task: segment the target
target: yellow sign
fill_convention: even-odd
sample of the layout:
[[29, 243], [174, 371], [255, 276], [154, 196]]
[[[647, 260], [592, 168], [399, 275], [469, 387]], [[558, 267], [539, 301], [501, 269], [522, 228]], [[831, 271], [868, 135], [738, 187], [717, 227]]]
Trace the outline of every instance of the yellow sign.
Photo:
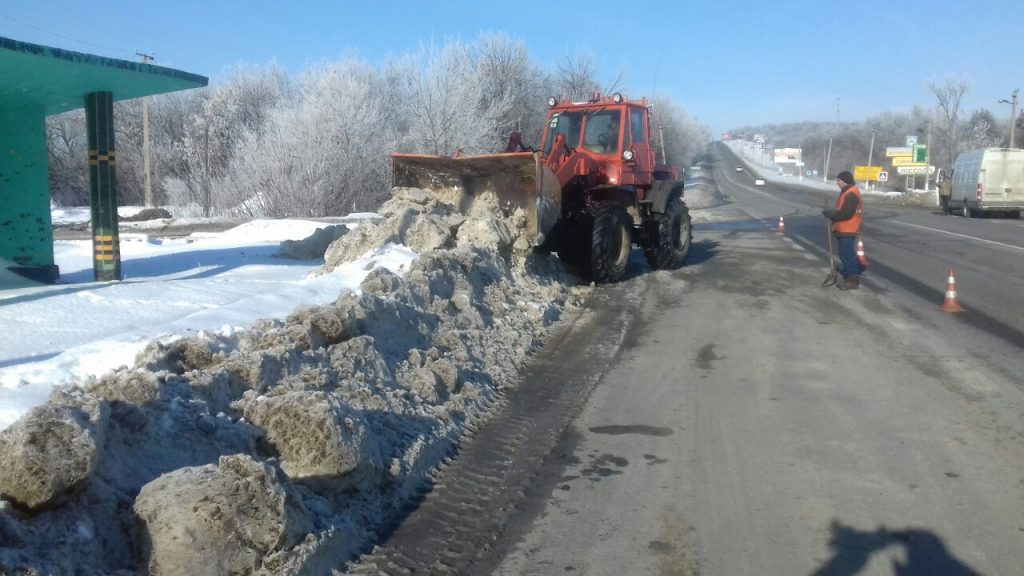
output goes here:
[[922, 162], [915, 162], [913, 157], [895, 157], [891, 159], [894, 167], [902, 166], [915, 167], [923, 167], [927, 165], [926, 163]]
[[908, 146], [909, 147], [886, 147], [886, 157], [893, 157], [912, 156], [913, 152], [912, 148]]
[[854, 179], [860, 181], [876, 181], [880, 180], [881, 167], [871, 166], [854, 166]]

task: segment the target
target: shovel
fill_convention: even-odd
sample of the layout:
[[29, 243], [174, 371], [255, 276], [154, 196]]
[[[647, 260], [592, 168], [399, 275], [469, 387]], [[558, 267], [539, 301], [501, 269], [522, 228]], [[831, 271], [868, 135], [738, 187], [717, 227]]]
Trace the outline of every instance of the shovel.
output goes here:
[[823, 282], [821, 287], [829, 287], [837, 284], [837, 271], [833, 254], [833, 249], [831, 225], [831, 220], [826, 217], [826, 227], [828, 243], [828, 256], [830, 268], [829, 274]]

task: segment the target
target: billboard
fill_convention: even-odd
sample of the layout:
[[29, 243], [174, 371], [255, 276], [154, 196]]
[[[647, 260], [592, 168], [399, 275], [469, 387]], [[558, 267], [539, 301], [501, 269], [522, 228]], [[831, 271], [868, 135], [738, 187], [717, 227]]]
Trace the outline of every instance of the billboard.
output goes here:
[[773, 161], [776, 163], [797, 163], [802, 160], [801, 155], [802, 151], [798, 148], [777, 148], [773, 150]]

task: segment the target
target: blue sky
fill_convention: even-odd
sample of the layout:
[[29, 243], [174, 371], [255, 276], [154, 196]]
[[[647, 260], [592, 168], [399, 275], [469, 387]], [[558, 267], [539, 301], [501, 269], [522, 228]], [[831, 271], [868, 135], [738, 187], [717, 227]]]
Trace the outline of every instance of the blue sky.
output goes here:
[[601, 82], [610, 83], [621, 76], [619, 86], [629, 97], [667, 95], [716, 134], [742, 125], [809, 120], [830, 121], [840, 121], [860, 121], [882, 111], [906, 112], [916, 105], [934, 106], [928, 83], [953, 78], [966, 80], [972, 85], [962, 105], [967, 113], [984, 107], [1009, 122], [1010, 105], [996, 103], [1024, 85], [1024, 0], [938, 0], [741, 2], [736, 0], [615, 2], [420, 0], [302, 0], [282, 1], [260, 0], [109, 0], [101, 3], [64, 0], [0, 0], [0, 36], [110, 57], [137, 60], [136, 51], [155, 54], [157, 64], [207, 76], [215, 83], [231, 65], [276, 62], [295, 73], [312, 64], [354, 55], [376, 66], [391, 57], [451, 39], [471, 41], [486, 32], [502, 32], [525, 43], [536, 62], [550, 69], [579, 53], [589, 53], [598, 64]]

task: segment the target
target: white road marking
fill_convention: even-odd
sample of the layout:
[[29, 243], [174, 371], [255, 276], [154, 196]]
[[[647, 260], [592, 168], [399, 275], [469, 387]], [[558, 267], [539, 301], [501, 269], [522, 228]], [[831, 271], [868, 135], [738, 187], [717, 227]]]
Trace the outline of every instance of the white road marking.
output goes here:
[[996, 245], [1021, 251], [1024, 251], [1024, 247], [988, 240], [976, 237], [947, 231], [919, 225], [900, 221], [895, 221], [895, 223], [903, 225], [922, 229], [953, 236], [973, 240], [984, 243]]

